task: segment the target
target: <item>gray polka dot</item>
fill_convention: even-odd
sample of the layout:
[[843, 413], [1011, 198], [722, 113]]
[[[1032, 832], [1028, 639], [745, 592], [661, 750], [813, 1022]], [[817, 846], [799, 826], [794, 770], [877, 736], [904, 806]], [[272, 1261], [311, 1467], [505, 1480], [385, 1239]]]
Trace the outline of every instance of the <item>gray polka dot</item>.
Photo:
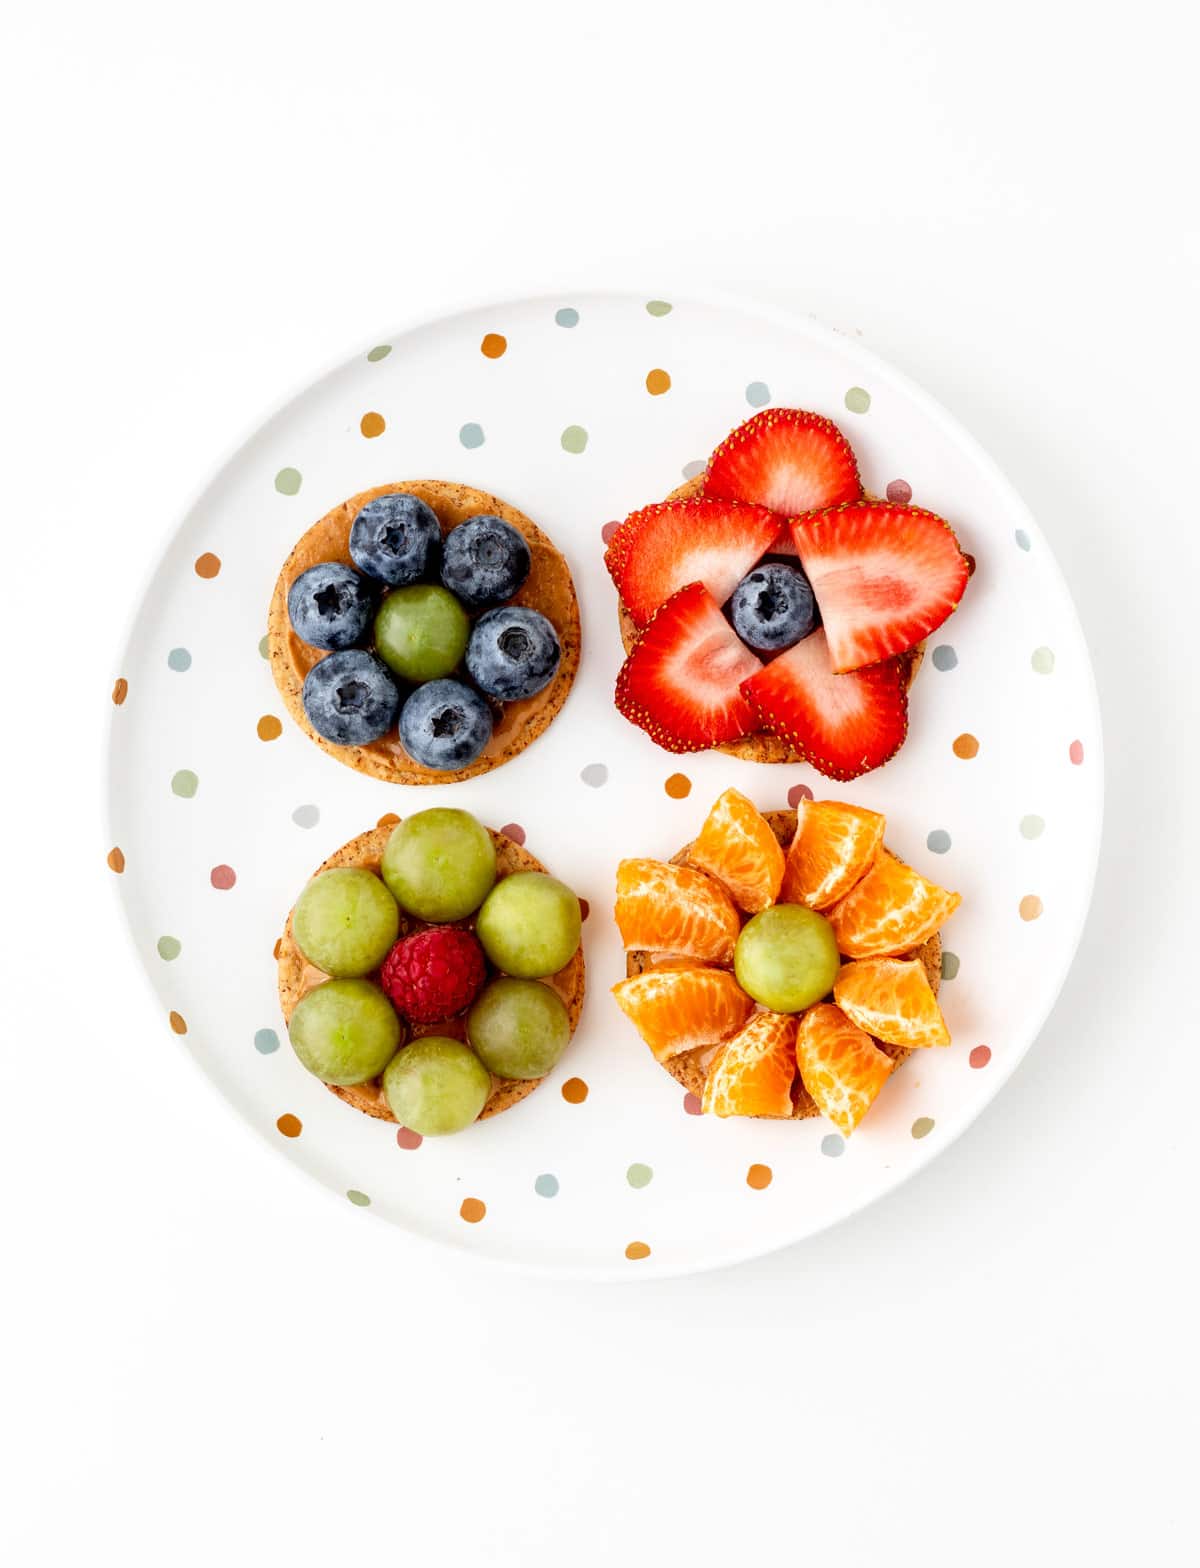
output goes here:
[[302, 804], [295, 809], [292, 814], [292, 820], [299, 828], [308, 829], [313, 827], [319, 822], [320, 816], [319, 808], [313, 804]]
[[1022, 817], [1019, 825], [1019, 829], [1022, 836], [1029, 840], [1037, 839], [1043, 833], [1045, 826], [1044, 818], [1033, 813]]
[[574, 328], [579, 322], [579, 312], [572, 307], [563, 307], [556, 311], [555, 318], [556, 323], [562, 328]]
[[173, 671], [182, 673], [190, 668], [193, 658], [187, 649], [179, 647], [173, 649], [168, 653], [167, 660], [168, 667]]
[[934, 668], [945, 673], [957, 667], [958, 661], [955, 649], [950, 645], [939, 645], [933, 649], [931, 657]]
[[831, 1132], [823, 1137], [820, 1147], [822, 1155], [833, 1158], [840, 1157], [845, 1151], [845, 1142], [841, 1135]]
[[936, 829], [929, 833], [926, 840], [928, 849], [934, 853], [945, 853], [951, 848], [951, 836], [945, 829]]
[[683, 477], [688, 480], [692, 479], [701, 475], [705, 472], [707, 465], [706, 460], [702, 459], [689, 462], [684, 465], [682, 471]]
[[952, 981], [957, 977], [960, 965], [959, 956], [943, 948], [941, 959], [941, 978], [946, 981]]
[[607, 782], [608, 776], [608, 770], [606, 765], [602, 763], [593, 763], [585, 766], [581, 771], [580, 777], [584, 783], [594, 788], [598, 788]]
[[459, 439], [464, 448], [473, 449], [483, 446], [485, 438], [483, 430], [479, 424], [472, 422], [462, 425], [459, 434]]
[[1015, 532], [1015, 540], [1019, 548], [1023, 551], [1028, 552], [1031, 547], [1031, 542], [1029, 536], [1025, 530], [1018, 528]]
[[273, 1053], [279, 1049], [280, 1042], [278, 1035], [275, 1030], [268, 1028], [261, 1028], [254, 1034], [254, 1045], [257, 1052], [264, 1055]]
[[548, 1173], [543, 1173], [536, 1178], [534, 1184], [534, 1190], [540, 1196], [547, 1198], [553, 1198], [559, 1192], [559, 1181], [555, 1175]]
[[757, 381], [749, 383], [745, 389], [746, 402], [751, 406], [757, 408], [762, 407], [770, 402], [771, 395], [768, 387], [764, 382]]

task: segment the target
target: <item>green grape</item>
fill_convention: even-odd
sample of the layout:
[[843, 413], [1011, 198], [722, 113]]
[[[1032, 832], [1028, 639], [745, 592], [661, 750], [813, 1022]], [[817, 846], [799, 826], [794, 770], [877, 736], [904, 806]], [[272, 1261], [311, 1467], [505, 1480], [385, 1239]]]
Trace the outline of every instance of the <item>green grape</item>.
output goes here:
[[377, 653], [391, 669], [404, 680], [420, 683], [449, 675], [459, 664], [466, 650], [470, 633], [470, 622], [458, 600], [446, 589], [437, 585], [419, 584], [394, 589], [383, 600], [374, 621], [374, 639]]
[[467, 812], [452, 808], [429, 808], [406, 818], [394, 828], [383, 854], [381, 870], [384, 881], [402, 908], [428, 923], [446, 923], [465, 918], [477, 910], [496, 880], [496, 853], [488, 830]]
[[459, 1132], [477, 1120], [491, 1092], [491, 1079], [488, 1070], [469, 1047], [456, 1040], [439, 1036], [420, 1037], [394, 1056], [383, 1076], [383, 1093], [397, 1122], [423, 1136], [439, 1136]]
[[735, 975], [742, 988], [761, 1005], [778, 1013], [796, 1013], [821, 1000], [830, 993], [841, 962], [831, 923], [822, 915], [801, 905], [781, 904], [764, 910], [750, 919], [740, 933], [735, 949]]
[[297, 902], [292, 925], [294, 939], [307, 960], [333, 977], [353, 977], [366, 974], [379, 966], [399, 935], [399, 913], [395, 899], [378, 876], [362, 868], [343, 867], [322, 871], [308, 883]]
[[512, 1079], [533, 1079], [542, 1077], [557, 1063], [570, 1038], [570, 1024], [566, 1007], [557, 992], [536, 980], [500, 978], [488, 985], [469, 1010], [466, 1025], [469, 1042], [487, 1068], [497, 1076]]
[[499, 969], [510, 976], [535, 979], [555, 974], [566, 965], [579, 947], [581, 931], [581, 912], [578, 898], [565, 884], [543, 873], [519, 872], [500, 880], [486, 898], [477, 918], [476, 932], [490, 960]]
[[394, 1009], [379, 987], [365, 979], [338, 979], [325, 982], [307, 993], [293, 1010], [288, 1030], [290, 1041], [301, 1063], [323, 1082], [345, 1086], [363, 1082], [381, 1074], [402, 1042], [402, 1025]]

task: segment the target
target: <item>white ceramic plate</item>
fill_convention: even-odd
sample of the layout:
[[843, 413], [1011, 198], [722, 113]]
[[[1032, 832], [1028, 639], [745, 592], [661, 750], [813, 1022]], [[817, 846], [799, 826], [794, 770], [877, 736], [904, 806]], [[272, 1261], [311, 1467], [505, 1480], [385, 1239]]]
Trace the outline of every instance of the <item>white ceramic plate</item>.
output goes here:
[[[996, 467], [940, 407], [857, 343], [802, 318], [731, 302], [587, 294], [501, 302], [387, 335], [317, 381], [267, 422], [221, 469], [170, 538], [137, 614], [114, 696], [110, 782], [114, 880], [165, 1021], [239, 1114], [299, 1166], [371, 1217], [481, 1257], [551, 1272], [626, 1279], [698, 1270], [763, 1253], [812, 1234], [896, 1186], [970, 1124], [1032, 1043], [1064, 980], [1088, 905], [1102, 820], [1102, 760], [1097, 703], [1084, 638], [1047, 541]], [[914, 500], [950, 518], [979, 565], [962, 607], [936, 635], [912, 693], [910, 739], [894, 763], [851, 785], [833, 786], [805, 767], [758, 767], [714, 754], [672, 759], [617, 715], [610, 696], [622, 656], [602, 549], [602, 526], [673, 489], [735, 424], [769, 401], [830, 414], [853, 442], [868, 490]], [[781, 1124], [698, 1117], [619, 1012], [607, 989], [625, 970], [611, 911], [614, 864], [622, 854], [668, 857], [695, 833], [712, 799], [733, 783], [764, 808], [783, 806], [797, 785], [886, 812], [890, 846], [965, 899], [946, 931], [944, 1007], [955, 1045], [918, 1054], [898, 1072], [848, 1144], [821, 1121]], [[493, 827], [520, 824], [530, 849], [591, 903], [585, 930], [589, 985], [582, 1026], [552, 1078], [522, 1105], [457, 1137], [402, 1148], [395, 1127], [355, 1114], [301, 1069], [288, 1047], [276, 996], [272, 948], [294, 895], [325, 855], [386, 813], [406, 814], [440, 802], [468, 808]], [[272, 582], [297, 536], [338, 500], [376, 483], [433, 477], [464, 481], [505, 497], [547, 529], [568, 558], [580, 595], [585, 633], [581, 675], [551, 730], [510, 764], [465, 784], [410, 789], [370, 781], [322, 753], [286, 719], [260, 645]], [[691, 781], [690, 795], [672, 799], [663, 785], [675, 773]], [[769, 1168], [767, 1186], [748, 1184], [751, 1165]]]

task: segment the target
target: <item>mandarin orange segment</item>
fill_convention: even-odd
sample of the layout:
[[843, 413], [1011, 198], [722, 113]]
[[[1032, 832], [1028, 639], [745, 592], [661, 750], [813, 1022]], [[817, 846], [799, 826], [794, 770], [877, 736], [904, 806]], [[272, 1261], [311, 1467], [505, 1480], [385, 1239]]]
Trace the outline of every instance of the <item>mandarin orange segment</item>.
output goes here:
[[850, 1135], [863, 1119], [893, 1069], [893, 1060], [836, 1005], [820, 1004], [809, 1009], [801, 1018], [796, 1041], [796, 1056], [802, 1082], [819, 1109], [846, 1136]]
[[925, 879], [883, 848], [868, 872], [828, 913], [842, 954], [852, 958], [897, 955], [914, 949], [936, 932], [961, 903], [961, 895], [948, 891]]
[[730, 963], [740, 927], [739, 914], [724, 886], [702, 871], [689, 867], [636, 858], [622, 860], [617, 869], [615, 917], [626, 949], [674, 953], [718, 963]]
[[796, 1070], [796, 1017], [759, 1011], [725, 1044], [708, 1071], [702, 1098], [702, 1111], [722, 1117], [739, 1116], [790, 1117], [793, 1111], [792, 1088]]
[[719, 879], [729, 891], [737, 905], [749, 914], [758, 912], [775, 903], [784, 874], [784, 854], [767, 820], [746, 796], [731, 787], [718, 798], [688, 853], [689, 862]]
[[782, 902], [802, 903], [819, 911], [826, 910], [850, 892], [871, 867], [881, 848], [886, 818], [867, 809], [835, 801], [802, 800], [798, 808], [796, 832], [787, 854], [785, 871], [779, 897]]
[[840, 1008], [858, 1025], [877, 1038], [891, 1044], [917, 1048], [949, 1045], [951, 1037], [922, 963], [918, 960], [877, 958], [856, 961], [843, 966], [834, 984], [834, 998]]
[[715, 969], [670, 966], [654, 969], [618, 982], [612, 988], [613, 996], [660, 1062], [680, 1053], [722, 1041], [737, 1031], [752, 1011], [753, 1003], [729, 972]]

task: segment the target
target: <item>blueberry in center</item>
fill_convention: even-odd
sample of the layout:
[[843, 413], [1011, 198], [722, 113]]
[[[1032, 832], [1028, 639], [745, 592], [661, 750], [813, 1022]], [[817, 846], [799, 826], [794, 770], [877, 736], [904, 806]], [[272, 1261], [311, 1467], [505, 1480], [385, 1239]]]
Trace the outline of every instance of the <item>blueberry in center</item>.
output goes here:
[[473, 554], [478, 565], [485, 566], [494, 566], [503, 563], [507, 554], [503, 541], [492, 536], [486, 535], [474, 543]]
[[532, 642], [526, 630], [520, 627], [510, 627], [503, 632], [498, 640], [499, 651], [514, 662], [522, 662], [528, 659], [532, 652]]
[[767, 587], [760, 592], [756, 601], [756, 609], [764, 621], [770, 621], [777, 615], [786, 610], [786, 605], [782, 602], [781, 597], [774, 589]]
[[330, 619], [341, 614], [342, 598], [338, 585], [330, 584], [316, 591], [314, 598], [314, 603], [318, 612], [323, 618]]
[[368, 688], [362, 681], [352, 680], [337, 687], [336, 693], [339, 709], [343, 712], [357, 712], [362, 710], [365, 705], [368, 695]]
[[399, 555], [407, 551], [407, 530], [403, 524], [394, 524], [386, 526], [381, 530], [378, 541], [383, 550], [393, 555]]
[[454, 738], [463, 727], [464, 717], [459, 709], [452, 707], [445, 707], [431, 716], [431, 729], [434, 736], [440, 738]]

